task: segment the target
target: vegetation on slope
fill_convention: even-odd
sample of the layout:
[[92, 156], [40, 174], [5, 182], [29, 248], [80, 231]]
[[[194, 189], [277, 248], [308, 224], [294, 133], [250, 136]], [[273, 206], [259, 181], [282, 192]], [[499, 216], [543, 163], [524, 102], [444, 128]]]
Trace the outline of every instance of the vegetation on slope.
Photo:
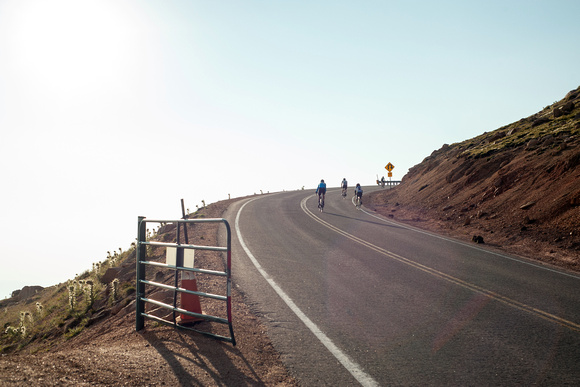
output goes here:
[[575, 270], [579, 269], [580, 236], [577, 231], [580, 224], [580, 175], [578, 166], [580, 162], [580, 88], [576, 88], [559, 101], [533, 115], [493, 131], [456, 144], [444, 145], [411, 169], [395, 189], [379, 193], [371, 198], [369, 206], [380, 213], [404, 221], [409, 221], [457, 236], [485, 242], [528, 257], [561, 265]]

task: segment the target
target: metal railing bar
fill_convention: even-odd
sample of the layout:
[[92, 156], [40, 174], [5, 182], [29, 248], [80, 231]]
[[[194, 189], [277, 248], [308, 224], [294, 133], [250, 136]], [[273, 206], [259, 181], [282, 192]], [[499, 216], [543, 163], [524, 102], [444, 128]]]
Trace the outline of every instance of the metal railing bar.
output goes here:
[[200, 219], [202, 218], [188, 219], [177, 219], [179, 220], [173, 219], [168, 220], [148, 219], [146, 218], [142, 221], [145, 223], [163, 223], [167, 224], [184, 223], [209, 223], [224, 222], [222, 223], [228, 222], [223, 218], [206, 218]]
[[150, 261], [139, 261], [140, 264], [150, 265], [151, 266], [162, 267], [170, 269], [175, 269], [185, 271], [198, 272], [198, 273], [214, 275], [219, 276], [227, 276], [229, 273], [225, 272], [203, 269], [195, 268], [181, 267], [169, 265], [162, 263]]
[[178, 292], [184, 293], [201, 296], [215, 299], [223, 301], [227, 301], [227, 296], [225, 296], [214, 294], [196, 291], [192, 291], [187, 289], [181, 288], [177, 288], [173, 286], [146, 280], [139, 281], [147, 285], [155, 286], [170, 290], [175, 290]]
[[168, 243], [162, 242], [150, 241], [148, 242], [140, 242], [140, 244], [145, 245], [157, 246], [168, 247], [176, 247], [188, 249], [204, 250], [215, 251], [228, 252], [228, 247], [210, 246], [196, 245], [184, 244]]
[[142, 313], [141, 316], [154, 320], [160, 323], [181, 329], [192, 331], [227, 342], [235, 343], [234, 338], [215, 334], [204, 331], [198, 330], [194, 328], [181, 325], [172, 322], [153, 315], [150, 315], [146, 313]]
[[185, 309], [175, 307], [175, 308], [171, 305], [169, 305], [159, 301], [146, 298], [142, 298], [142, 301], [150, 303], [164, 308], [170, 310], [183, 314], [186, 314], [191, 316], [196, 317], [215, 322], [227, 325], [230, 325], [227, 319], [222, 318], [214, 316], [201, 314], [185, 310]]

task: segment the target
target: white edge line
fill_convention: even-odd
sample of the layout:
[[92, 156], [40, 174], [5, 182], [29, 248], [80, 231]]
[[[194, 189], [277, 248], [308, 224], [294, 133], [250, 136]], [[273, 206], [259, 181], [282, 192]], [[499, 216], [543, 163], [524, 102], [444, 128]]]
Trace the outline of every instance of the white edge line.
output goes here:
[[378, 386], [379, 384], [370, 376], [360, 368], [360, 366], [353, 361], [334, 344], [331, 339], [322, 332], [314, 322], [307, 317], [293, 301], [278, 285], [261, 266], [260, 264], [250, 251], [243, 240], [240, 230], [239, 223], [240, 214], [244, 207], [251, 202], [260, 198], [256, 198], [248, 201], [241, 206], [236, 215], [235, 222], [236, 233], [240, 244], [245, 252], [252, 262], [258, 271], [280, 297], [295, 314], [309, 329], [329, 351], [362, 386]]

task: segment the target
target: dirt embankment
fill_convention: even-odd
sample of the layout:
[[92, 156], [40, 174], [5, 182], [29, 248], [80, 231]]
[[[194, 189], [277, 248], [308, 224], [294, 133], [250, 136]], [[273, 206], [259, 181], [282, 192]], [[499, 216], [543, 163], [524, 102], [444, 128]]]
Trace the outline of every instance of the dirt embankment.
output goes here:
[[[110, 283], [115, 278], [119, 279], [120, 298], [112, 303], [106, 287], [102, 286], [92, 307], [86, 307], [82, 295], [78, 295], [74, 314], [66, 311], [69, 307], [67, 283], [47, 288], [26, 299], [3, 301], [0, 319], [5, 329], [9, 325], [17, 327], [20, 312], [29, 310], [34, 319], [24, 319], [27, 328], [25, 336], [3, 334], [0, 338], [0, 385], [5, 386], [86, 386], [235, 386], [264, 385], [293, 386], [297, 384], [282, 363], [278, 354], [265, 334], [266, 329], [244, 301], [243, 296], [234, 285], [232, 293], [234, 332], [237, 345], [219, 341], [193, 332], [178, 330], [147, 319], [144, 330], [136, 332], [134, 294], [135, 272], [135, 251], [122, 253], [122, 261], [110, 270], [97, 272], [96, 279]], [[218, 223], [198, 223], [189, 229], [189, 243], [217, 247]], [[200, 291], [223, 295], [226, 287], [220, 277], [197, 275], [197, 284]], [[224, 271], [224, 261], [222, 255], [202, 252], [196, 256], [196, 266]], [[197, 212], [195, 216], [219, 219], [231, 201], [212, 204]], [[225, 318], [225, 303], [203, 298], [201, 304], [203, 312]], [[172, 272], [153, 269], [148, 269], [147, 279], [171, 285], [175, 282]], [[174, 292], [160, 290], [147, 291], [146, 297], [171, 304]], [[152, 237], [162, 241], [175, 241], [176, 227], [169, 226]], [[203, 322], [195, 326], [197, 329], [225, 335], [221, 324]], [[153, 248], [148, 253], [148, 260], [164, 261], [164, 248]], [[146, 312], [171, 320], [171, 314], [149, 305]], [[42, 315], [34, 310], [37, 302], [45, 306]], [[88, 278], [95, 278], [93, 269]]]
[[443, 146], [410, 170], [395, 189], [372, 194], [365, 204], [370, 208], [391, 218], [462, 239], [494, 246], [506, 251], [575, 271], [580, 270], [580, 88], [568, 93], [564, 99], [527, 118], [464, 142]]

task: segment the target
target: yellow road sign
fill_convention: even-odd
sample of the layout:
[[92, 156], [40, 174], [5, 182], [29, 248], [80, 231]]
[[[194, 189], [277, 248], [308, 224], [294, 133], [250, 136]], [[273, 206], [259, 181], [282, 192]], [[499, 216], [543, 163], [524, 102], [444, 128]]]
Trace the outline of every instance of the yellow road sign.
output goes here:
[[388, 172], [388, 177], [392, 177], [392, 172]]
[[385, 167], [386, 170], [390, 172], [392, 172], [393, 168], [394, 170], [394, 165], [389, 162]]

